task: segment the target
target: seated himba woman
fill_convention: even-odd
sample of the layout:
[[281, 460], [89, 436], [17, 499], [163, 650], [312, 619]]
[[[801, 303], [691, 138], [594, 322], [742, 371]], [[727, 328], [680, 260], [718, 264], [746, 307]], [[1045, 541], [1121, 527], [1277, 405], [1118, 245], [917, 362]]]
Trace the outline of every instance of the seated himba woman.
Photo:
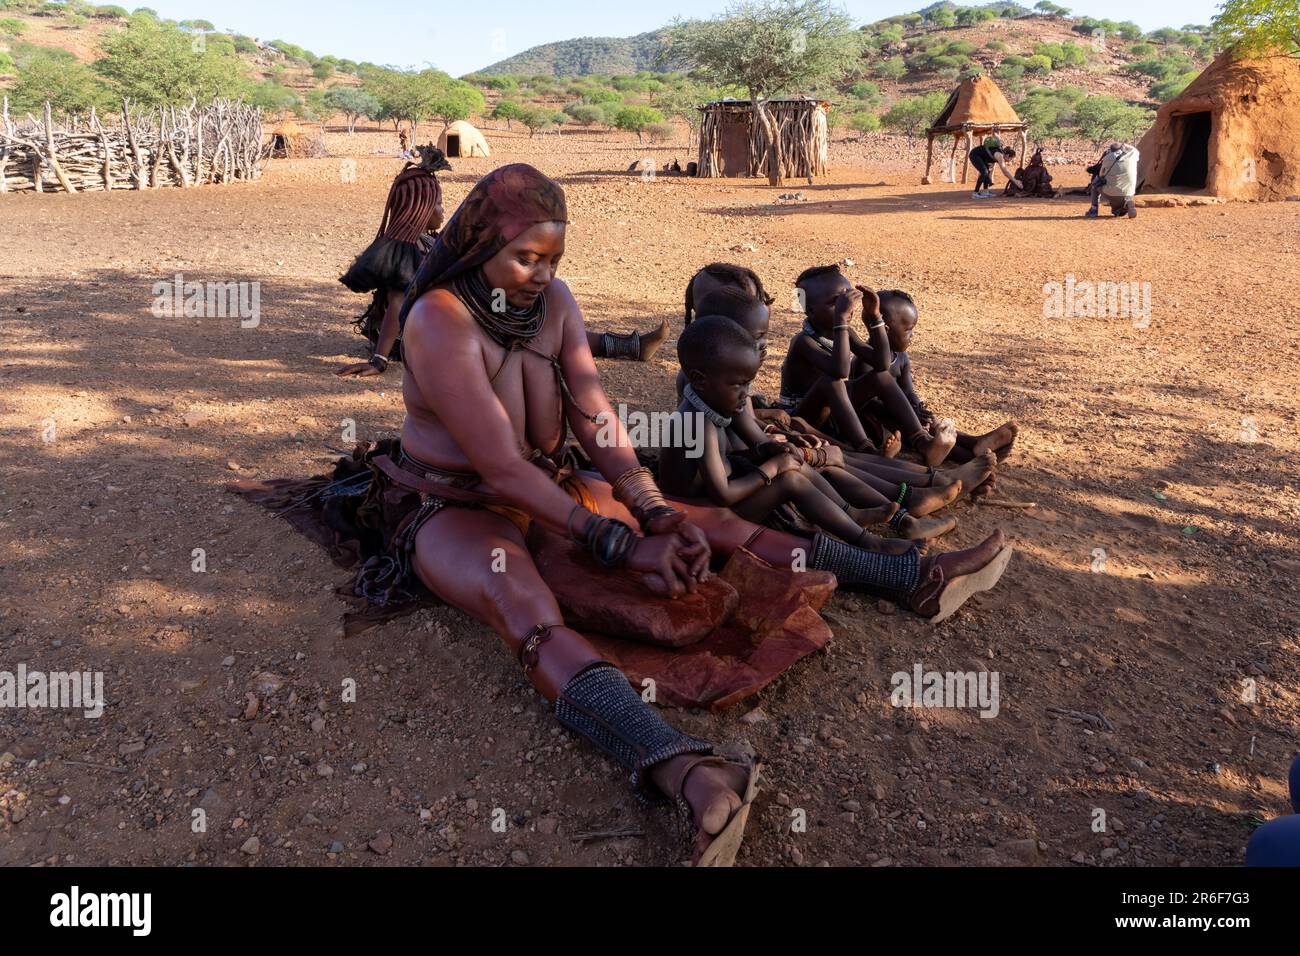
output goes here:
[[[851, 546], [818, 534], [812, 540], [759, 527], [720, 507], [668, 501], [639, 462], [620, 423], [614, 441], [597, 440], [616, 419], [592, 358], [580, 307], [556, 273], [565, 251], [567, 212], [562, 188], [529, 165], [513, 164], [496, 169], [477, 184], [435, 241], [403, 305], [404, 418], [399, 447], [367, 458], [375, 479], [356, 514], [363, 526], [382, 535], [386, 550], [366, 560], [355, 587], [377, 604], [419, 580], [441, 599], [493, 627], [564, 726], [593, 742], [629, 770], [635, 787], [681, 801], [697, 827], [696, 854], [735, 857], [743, 798], [753, 768], [714, 755], [712, 744], [674, 729], [564, 618], [525, 544], [525, 532], [533, 522], [580, 545], [609, 573], [631, 573], [651, 593], [669, 598], [691, 591], [739, 547], [776, 566], [789, 567], [795, 552], [807, 555], [807, 566], [833, 571], [842, 585], [869, 588], [930, 619], [943, 619], [974, 593], [994, 585], [1012, 555], [999, 531], [971, 550], [921, 558], [915, 548], [900, 556]], [[565, 440], [568, 428], [597, 471], [577, 473]], [[494, 311], [492, 290], [503, 290], [508, 307]]]

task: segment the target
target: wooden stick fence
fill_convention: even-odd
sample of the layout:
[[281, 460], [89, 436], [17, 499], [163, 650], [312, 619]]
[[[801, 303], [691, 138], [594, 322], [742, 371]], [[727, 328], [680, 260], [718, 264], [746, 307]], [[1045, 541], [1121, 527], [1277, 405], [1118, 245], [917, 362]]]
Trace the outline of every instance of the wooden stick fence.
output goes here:
[[132, 111], [129, 101], [124, 99], [120, 115], [107, 126], [92, 108], [88, 117], [69, 116], [56, 126], [48, 102], [40, 119], [29, 114], [21, 122], [12, 119], [6, 96], [0, 116], [0, 193], [23, 191], [76, 193], [85, 191], [182, 187], [259, 179], [264, 158], [261, 110], [236, 102], [221, 99], [201, 108], [194, 101], [186, 108], [164, 107], [152, 112]]

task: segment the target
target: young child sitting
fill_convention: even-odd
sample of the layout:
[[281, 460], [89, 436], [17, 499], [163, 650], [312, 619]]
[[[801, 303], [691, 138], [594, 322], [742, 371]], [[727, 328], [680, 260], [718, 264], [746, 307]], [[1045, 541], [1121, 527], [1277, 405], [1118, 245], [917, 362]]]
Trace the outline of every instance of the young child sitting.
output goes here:
[[690, 458], [685, 447], [671, 446], [660, 451], [658, 480], [665, 493], [682, 498], [707, 498], [759, 524], [780, 507], [789, 503], [818, 528], [852, 545], [900, 555], [921, 544], [917, 541], [881, 539], [865, 530], [865, 526], [891, 519], [899, 509], [893, 502], [877, 508], [856, 508], [844, 500], [817, 473], [806, 471], [802, 457], [787, 442], [765, 441], [753, 450], [758, 462], [732, 452], [735, 420], [744, 414], [750, 386], [760, 367], [759, 348], [753, 337], [735, 322], [722, 316], [699, 316], [682, 333], [678, 342], [679, 361], [686, 378], [679, 414], [704, 416], [705, 424], [699, 456]]
[[[906, 399], [910, 416], [895, 416], [893, 408], [876, 398], [861, 410], [867, 414], [877, 416], [886, 428], [914, 429], [918, 424], [933, 434], [937, 431], [936, 417], [918, 396], [915, 390], [908, 350], [912, 342], [919, 316], [914, 301], [907, 293], [897, 290], [883, 290], [879, 294], [881, 312], [887, 333], [883, 346], [889, 352], [879, 360], [887, 364], [888, 372]], [[994, 452], [998, 461], [1004, 460], [1010, 453], [1018, 433], [1018, 425], [1012, 420], [983, 435], [976, 436], [961, 432], [956, 432], [956, 443], [949, 456], [953, 461], [968, 461]]]
[[[728, 454], [745, 456], [753, 453], [764, 459], [775, 453], [769, 446], [774, 442], [786, 444], [783, 450], [804, 462], [803, 474], [821, 489], [840, 496], [850, 504], [865, 509], [879, 509], [894, 501], [900, 507], [890, 520], [890, 526], [904, 537], [930, 540], [953, 529], [956, 519], [923, 521], [919, 519], [951, 503], [962, 492], [962, 479], [904, 472], [900, 479], [897, 465], [888, 463], [889, 477], [879, 477], [874, 470], [875, 457], [844, 453], [837, 447], [787, 429], [775, 422], [762, 423], [756, 418], [749, 395], [742, 411], [737, 413], [728, 432]], [[749, 333], [758, 347], [761, 366], [766, 359], [770, 314], [766, 304], [733, 286], [712, 291], [700, 301], [701, 314], [719, 315], [732, 320]], [[684, 370], [677, 375], [677, 395], [681, 397], [689, 380]]]
[[[880, 400], [894, 419], [907, 424], [900, 429], [905, 446], [919, 453], [927, 466], [934, 467], [945, 459], [955, 443], [955, 436], [932, 432], [915, 419], [910, 404], [889, 372], [887, 332], [875, 293], [867, 299], [865, 287], [854, 287], [835, 265], [806, 269], [795, 282], [802, 296], [806, 317], [802, 330], [791, 340], [781, 374], [781, 406], [792, 415], [809, 421], [814, 427], [830, 429], [854, 450], [865, 451], [873, 448], [857, 406], [871, 400]], [[866, 343], [853, 334], [849, 319], [859, 303], [863, 304], [863, 319], [869, 333]]]

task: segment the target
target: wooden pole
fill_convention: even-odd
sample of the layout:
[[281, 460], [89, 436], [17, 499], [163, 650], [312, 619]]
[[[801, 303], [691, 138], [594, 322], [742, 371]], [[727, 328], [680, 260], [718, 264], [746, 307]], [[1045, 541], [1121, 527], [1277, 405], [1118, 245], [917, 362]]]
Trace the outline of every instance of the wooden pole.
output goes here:
[[[968, 129], [965, 135], [965, 155], [968, 157], [973, 145], [973, 135], [972, 131]], [[962, 165], [962, 177], [961, 181], [963, 185], [967, 183], [970, 163], [965, 160]]]
[[922, 182], [925, 186], [931, 184], [931, 173], [934, 149], [934, 135], [927, 133], [927, 160], [925, 172]]
[[961, 140], [959, 136], [955, 134], [952, 151], [950, 157], [949, 168], [953, 183], [957, 182], [956, 175], [956, 154]]
[[67, 177], [58, 161], [54, 139], [51, 109], [49, 101], [45, 105], [45, 119], [46, 141], [49, 152], [49, 161], [54, 174], [67, 193], [74, 194], [78, 191]]

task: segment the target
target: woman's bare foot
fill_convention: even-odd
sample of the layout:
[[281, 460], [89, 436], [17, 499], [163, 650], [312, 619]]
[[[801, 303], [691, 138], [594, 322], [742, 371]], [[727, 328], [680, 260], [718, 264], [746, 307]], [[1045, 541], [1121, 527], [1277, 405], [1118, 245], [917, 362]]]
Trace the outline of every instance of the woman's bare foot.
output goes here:
[[972, 450], [973, 455], [979, 456], [989, 451], [994, 451], [999, 462], [1005, 459], [1011, 451], [1018, 433], [1018, 426], [1016, 422], [1011, 421], [988, 433], [977, 438]]
[[898, 431], [894, 431], [886, 438], [880, 447], [879, 454], [883, 457], [889, 459], [896, 458], [902, 447], [902, 442], [901, 435]]
[[943, 479], [954, 479], [960, 482], [964, 488], [969, 489], [973, 492], [980, 484], [993, 475], [996, 470], [997, 460], [995, 453], [987, 452], [974, 458], [960, 466], [936, 473], [936, 481]]
[[955, 528], [957, 524], [957, 518], [949, 516], [944, 518], [927, 519], [915, 517], [911, 512], [899, 523], [898, 530], [903, 536], [913, 539], [932, 540], [946, 534]]
[[928, 545], [924, 539], [916, 538], [884, 538], [864, 531], [853, 544], [866, 550], [875, 551], [891, 555], [902, 555], [915, 548], [923, 555], [928, 549]]
[[863, 508], [849, 507], [847, 512], [853, 521], [861, 527], [869, 527], [888, 522], [897, 512], [900, 506], [893, 502], [889, 502], [875, 507]]
[[964, 484], [960, 479], [948, 484], [940, 484], [925, 488], [911, 486], [907, 506], [910, 514], [918, 517], [927, 515], [944, 507], [954, 501], [961, 493]]
[[748, 775], [746, 767], [720, 761], [698, 762], [691, 768], [691, 763], [699, 760], [698, 755], [683, 755], [660, 763], [651, 769], [651, 776], [657, 787], [673, 800], [681, 795], [690, 808], [698, 831], [692, 857], [698, 860], [716, 835], [722, 831], [735, 813], [741, 808]]
[[640, 360], [644, 362], [650, 361], [669, 335], [670, 329], [670, 322], [665, 320], [659, 328], [649, 333], [643, 333], [640, 337]]

